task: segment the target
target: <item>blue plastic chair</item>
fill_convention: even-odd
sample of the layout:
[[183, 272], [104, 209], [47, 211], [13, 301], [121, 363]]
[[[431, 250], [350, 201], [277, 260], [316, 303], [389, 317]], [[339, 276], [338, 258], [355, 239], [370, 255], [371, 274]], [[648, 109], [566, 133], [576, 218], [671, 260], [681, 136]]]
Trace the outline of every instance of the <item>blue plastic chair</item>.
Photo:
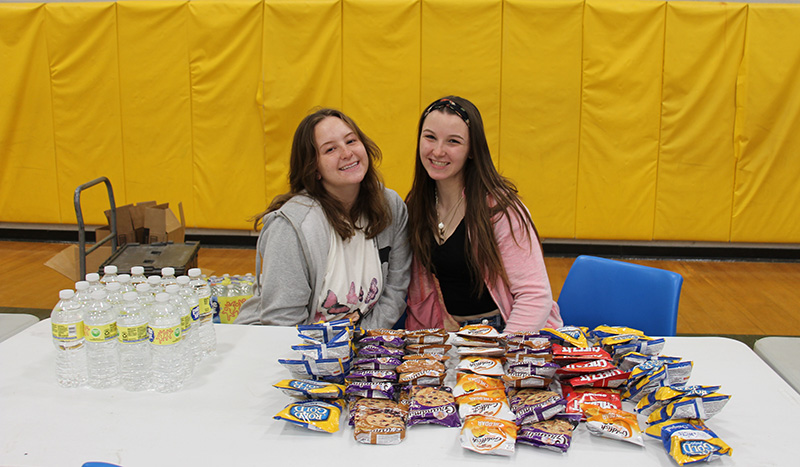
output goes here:
[[679, 302], [683, 278], [679, 273], [605, 258], [581, 255], [577, 258], [570, 269], [558, 299], [561, 315], [565, 325], [585, 326], [591, 328], [601, 325], [622, 326], [638, 329], [651, 336], [675, 336]]

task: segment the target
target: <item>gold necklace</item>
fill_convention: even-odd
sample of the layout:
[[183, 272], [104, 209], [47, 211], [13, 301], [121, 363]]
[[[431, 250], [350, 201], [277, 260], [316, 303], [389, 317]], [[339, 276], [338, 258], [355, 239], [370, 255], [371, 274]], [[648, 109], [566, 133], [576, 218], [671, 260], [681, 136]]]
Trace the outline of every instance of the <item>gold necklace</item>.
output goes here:
[[443, 243], [445, 239], [446, 226], [450, 224], [454, 217], [457, 210], [464, 198], [463, 193], [459, 198], [457, 202], [450, 210], [446, 215], [444, 223], [439, 217], [438, 212], [439, 199], [437, 190], [435, 193], [435, 201], [437, 209], [438, 231], [438, 236], [439, 244]]

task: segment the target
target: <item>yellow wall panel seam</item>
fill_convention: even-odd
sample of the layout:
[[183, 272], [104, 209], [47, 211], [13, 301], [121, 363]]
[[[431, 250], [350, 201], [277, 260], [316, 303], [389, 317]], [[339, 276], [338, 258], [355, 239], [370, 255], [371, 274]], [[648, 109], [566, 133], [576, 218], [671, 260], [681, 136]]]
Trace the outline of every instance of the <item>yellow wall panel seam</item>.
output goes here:
[[662, 57], [661, 80], [660, 86], [659, 111], [658, 140], [656, 158], [656, 164], [654, 188], [653, 213], [653, 219], [651, 229], [651, 240], [655, 239], [655, 234], [658, 202], [659, 194], [659, 171], [661, 163], [662, 134], [663, 124], [664, 100], [664, 82], [665, 68], [668, 24], [667, 23], [667, 15], [669, 7], [669, 2], [663, 10], [664, 16], [664, 22], [662, 46]]
[[[47, 56], [50, 87], [51, 115], [52, 128], [53, 150], [52, 156], [53, 158], [53, 166], [58, 172], [58, 147], [56, 143], [56, 126], [55, 107], [53, 85], [53, 80], [52, 59], [46, 36], [47, 18], [47, 4], [43, 4], [39, 6], [42, 8], [42, 28], [41, 33], [45, 36], [43, 41]], [[62, 209], [61, 203], [58, 203], [60, 223], [66, 223]], [[56, 193], [60, 192], [61, 188], [59, 184], [60, 181], [58, 175], [55, 177]]]
[[746, 103], [746, 96], [748, 83], [746, 77], [749, 24], [749, 17], [750, 13], [749, 4], [745, 6], [745, 20], [744, 45], [742, 49], [742, 55], [737, 78], [737, 89], [735, 93], [736, 104], [734, 108], [736, 113], [734, 120], [734, 140], [735, 138], [733, 178], [730, 193], [731, 200], [730, 207], [728, 238], [729, 243], [733, 237], [735, 203], [736, 197], [737, 176], [739, 172], [738, 167], [740, 161], [741, 151], [741, 146], [739, 142], [742, 135], [742, 131], [744, 127], [742, 119], [746, 118], [746, 113], [742, 108]]
[[[498, 87], [498, 118], [498, 130], [497, 151], [495, 165], [498, 169], [502, 169], [502, 165], [501, 160], [503, 156], [503, 149], [502, 144], [503, 138], [500, 137], [501, 133], [500, 129], [502, 128], [503, 102], [502, 98], [503, 92], [503, 73], [504, 65], [503, 61], [504, 53], [505, 17], [505, 1], [501, 1], [500, 10], [500, 52], [499, 50], [500, 63]], [[512, 180], [516, 184], [516, 180]]]
[[189, 87], [189, 128], [191, 164], [192, 169], [189, 176], [190, 180], [191, 192], [191, 203], [199, 207], [200, 203], [195, 203], [195, 194], [198, 188], [195, 179], [195, 154], [196, 154], [194, 133], [195, 125], [194, 101], [195, 103], [191, 53], [192, 54], [189, 28], [189, 24], [191, 12], [189, 8], [189, 2], [184, 2], [183, 10], [185, 18], [185, 26], [184, 31], [186, 35], [187, 51], [186, 61], [187, 83]]
[[578, 105], [577, 146], [577, 162], [575, 166], [575, 199], [572, 238], [577, 238], [579, 199], [577, 195], [579, 192], [581, 156], [582, 146], [581, 140], [583, 119], [583, 95], [585, 70], [584, 69], [585, 62], [584, 58], [585, 50], [585, 14], [587, 6], [585, 0], [583, 2], [581, 25], [581, 58], [580, 81], [580, 93]]
[[[122, 188], [116, 192], [125, 194], [121, 203], [118, 194], [114, 194], [114, 202], [116, 205], [127, 204], [128, 195], [127, 190], [127, 177], [125, 159], [125, 130], [123, 109], [122, 102], [122, 81], [120, 44], [119, 29], [119, 14], [118, 3], [115, 1], [114, 6], [116, 50], [117, 58], [118, 88], [119, 97], [118, 101], [120, 117], [119, 121], [120, 129], [120, 136], [121, 146], [120, 151], [122, 159], [121, 163], [122, 179]], [[113, 190], [113, 182], [112, 187]]]

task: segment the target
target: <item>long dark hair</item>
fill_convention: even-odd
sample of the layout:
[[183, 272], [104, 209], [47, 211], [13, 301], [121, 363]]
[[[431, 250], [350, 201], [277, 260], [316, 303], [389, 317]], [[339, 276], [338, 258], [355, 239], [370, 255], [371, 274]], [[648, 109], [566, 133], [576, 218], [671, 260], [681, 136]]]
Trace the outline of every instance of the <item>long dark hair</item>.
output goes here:
[[[333, 229], [344, 239], [353, 236], [356, 228], [363, 228], [367, 238], [373, 238], [386, 228], [392, 221], [391, 211], [383, 194], [383, 179], [375, 167], [382, 160], [382, 153], [378, 147], [357, 125], [352, 119], [339, 110], [327, 108], [321, 108], [306, 116], [299, 124], [294, 134], [290, 159], [289, 180], [290, 188], [289, 192], [276, 196], [266, 210], [252, 217], [254, 229], [258, 230], [263, 217], [270, 212], [277, 210], [293, 197], [304, 192], [319, 203]], [[335, 117], [340, 119], [355, 132], [358, 138], [364, 145], [369, 161], [366, 174], [360, 185], [358, 197], [349, 211], [336, 199], [327, 192], [322, 183], [317, 177], [317, 164], [318, 158], [315, 134], [316, 125], [327, 117]], [[367, 221], [365, 226], [356, 225], [362, 217]]]
[[[431, 110], [457, 115], [468, 123], [469, 149], [463, 171], [466, 206], [465, 221], [467, 232], [465, 254], [474, 280], [482, 277], [485, 272], [492, 283], [500, 276], [508, 286], [508, 280], [493, 229], [493, 219], [499, 214], [511, 221], [511, 216], [516, 216], [524, 231], [518, 239], [518, 232], [511, 232], [515, 242], [526, 241], [531, 242], [531, 231], [538, 242], [538, 234], [529, 213], [518, 196], [518, 191], [513, 182], [498, 173], [492, 161], [480, 112], [469, 100], [456, 96], [448, 96], [431, 103], [419, 120], [414, 178], [412, 187], [406, 199], [408, 210], [409, 239], [414, 255], [428, 271], [433, 271], [431, 255], [435, 242], [434, 227], [437, 223], [435, 194], [436, 184], [430, 177], [421, 162], [419, 142], [425, 119]], [[458, 106], [455, 111], [451, 106], [436, 105], [444, 100], [449, 100]], [[466, 113], [467, 120], [458, 113]], [[475, 280], [476, 284], [482, 284], [480, 280]]]

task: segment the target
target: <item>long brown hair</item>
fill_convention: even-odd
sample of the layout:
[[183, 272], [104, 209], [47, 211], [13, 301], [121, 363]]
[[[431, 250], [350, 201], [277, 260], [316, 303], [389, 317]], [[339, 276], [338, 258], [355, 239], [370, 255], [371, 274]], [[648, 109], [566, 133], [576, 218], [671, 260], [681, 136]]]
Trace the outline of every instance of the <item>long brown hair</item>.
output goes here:
[[[356, 228], [363, 228], [367, 238], [373, 238], [386, 228], [392, 221], [391, 210], [383, 194], [383, 180], [375, 166], [382, 160], [382, 153], [378, 147], [356, 124], [352, 119], [339, 110], [327, 108], [321, 108], [302, 119], [294, 134], [290, 159], [289, 180], [290, 188], [289, 192], [276, 196], [266, 210], [252, 217], [255, 231], [259, 229], [259, 225], [265, 215], [280, 208], [293, 197], [304, 192], [319, 203], [333, 229], [344, 239], [353, 236]], [[318, 156], [315, 135], [316, 125], [327, 117], [335, 117], [340, 119], [354, 131], [364, 146], [369, 160], [367, 171], [360, 185], [358, 196], [349, 213], [341, 203], [327, 192], [321, 181], [317, 179], [317, 166]], [[362, 216], [367, 221], [365, 226], [356, 225]]]
[[[491, 158], [480, 112], [469, 100], [456, 96], [448, 96], [432, 103], [419, 119], [414, 179], [411, 190], [407, 196], [409, 236], [411, 248], [415, 256], [428, 271], [433, 271], [431, 256], [435, 242], [434, 227], [437, 223], [436, 215], [435, 182], [428, 174], [421, 161], [419, 143], [424, 121], [433, 106], [444, 99], [448, 99], [459, 106], [458, 111], [467, 115], [468, 121], [469, 151], [463, 170], [465, 196], [466, 200], [465, 221], [467, 231], [465, 253], [473, 277], [478, 285], [482, 284], [483, 273], [487, 274], [489, 281], [493, 282], [500, 276], [508, 287], [508, 280], [493, 229], [493, 218], [499, 214], [511, 221], [511, 215], [516, 216], [520, 225], [524, 226], [524, 234], [520, 238], [512, 231], [514, 242], [526, 241], [531, 242], [531, 231], [538, 242], [538, 234], [529, 213], [521, 201], [514, 183], [497, 172]], [[437, 105], [435, 111], [458, 115], [451, 107]]]

